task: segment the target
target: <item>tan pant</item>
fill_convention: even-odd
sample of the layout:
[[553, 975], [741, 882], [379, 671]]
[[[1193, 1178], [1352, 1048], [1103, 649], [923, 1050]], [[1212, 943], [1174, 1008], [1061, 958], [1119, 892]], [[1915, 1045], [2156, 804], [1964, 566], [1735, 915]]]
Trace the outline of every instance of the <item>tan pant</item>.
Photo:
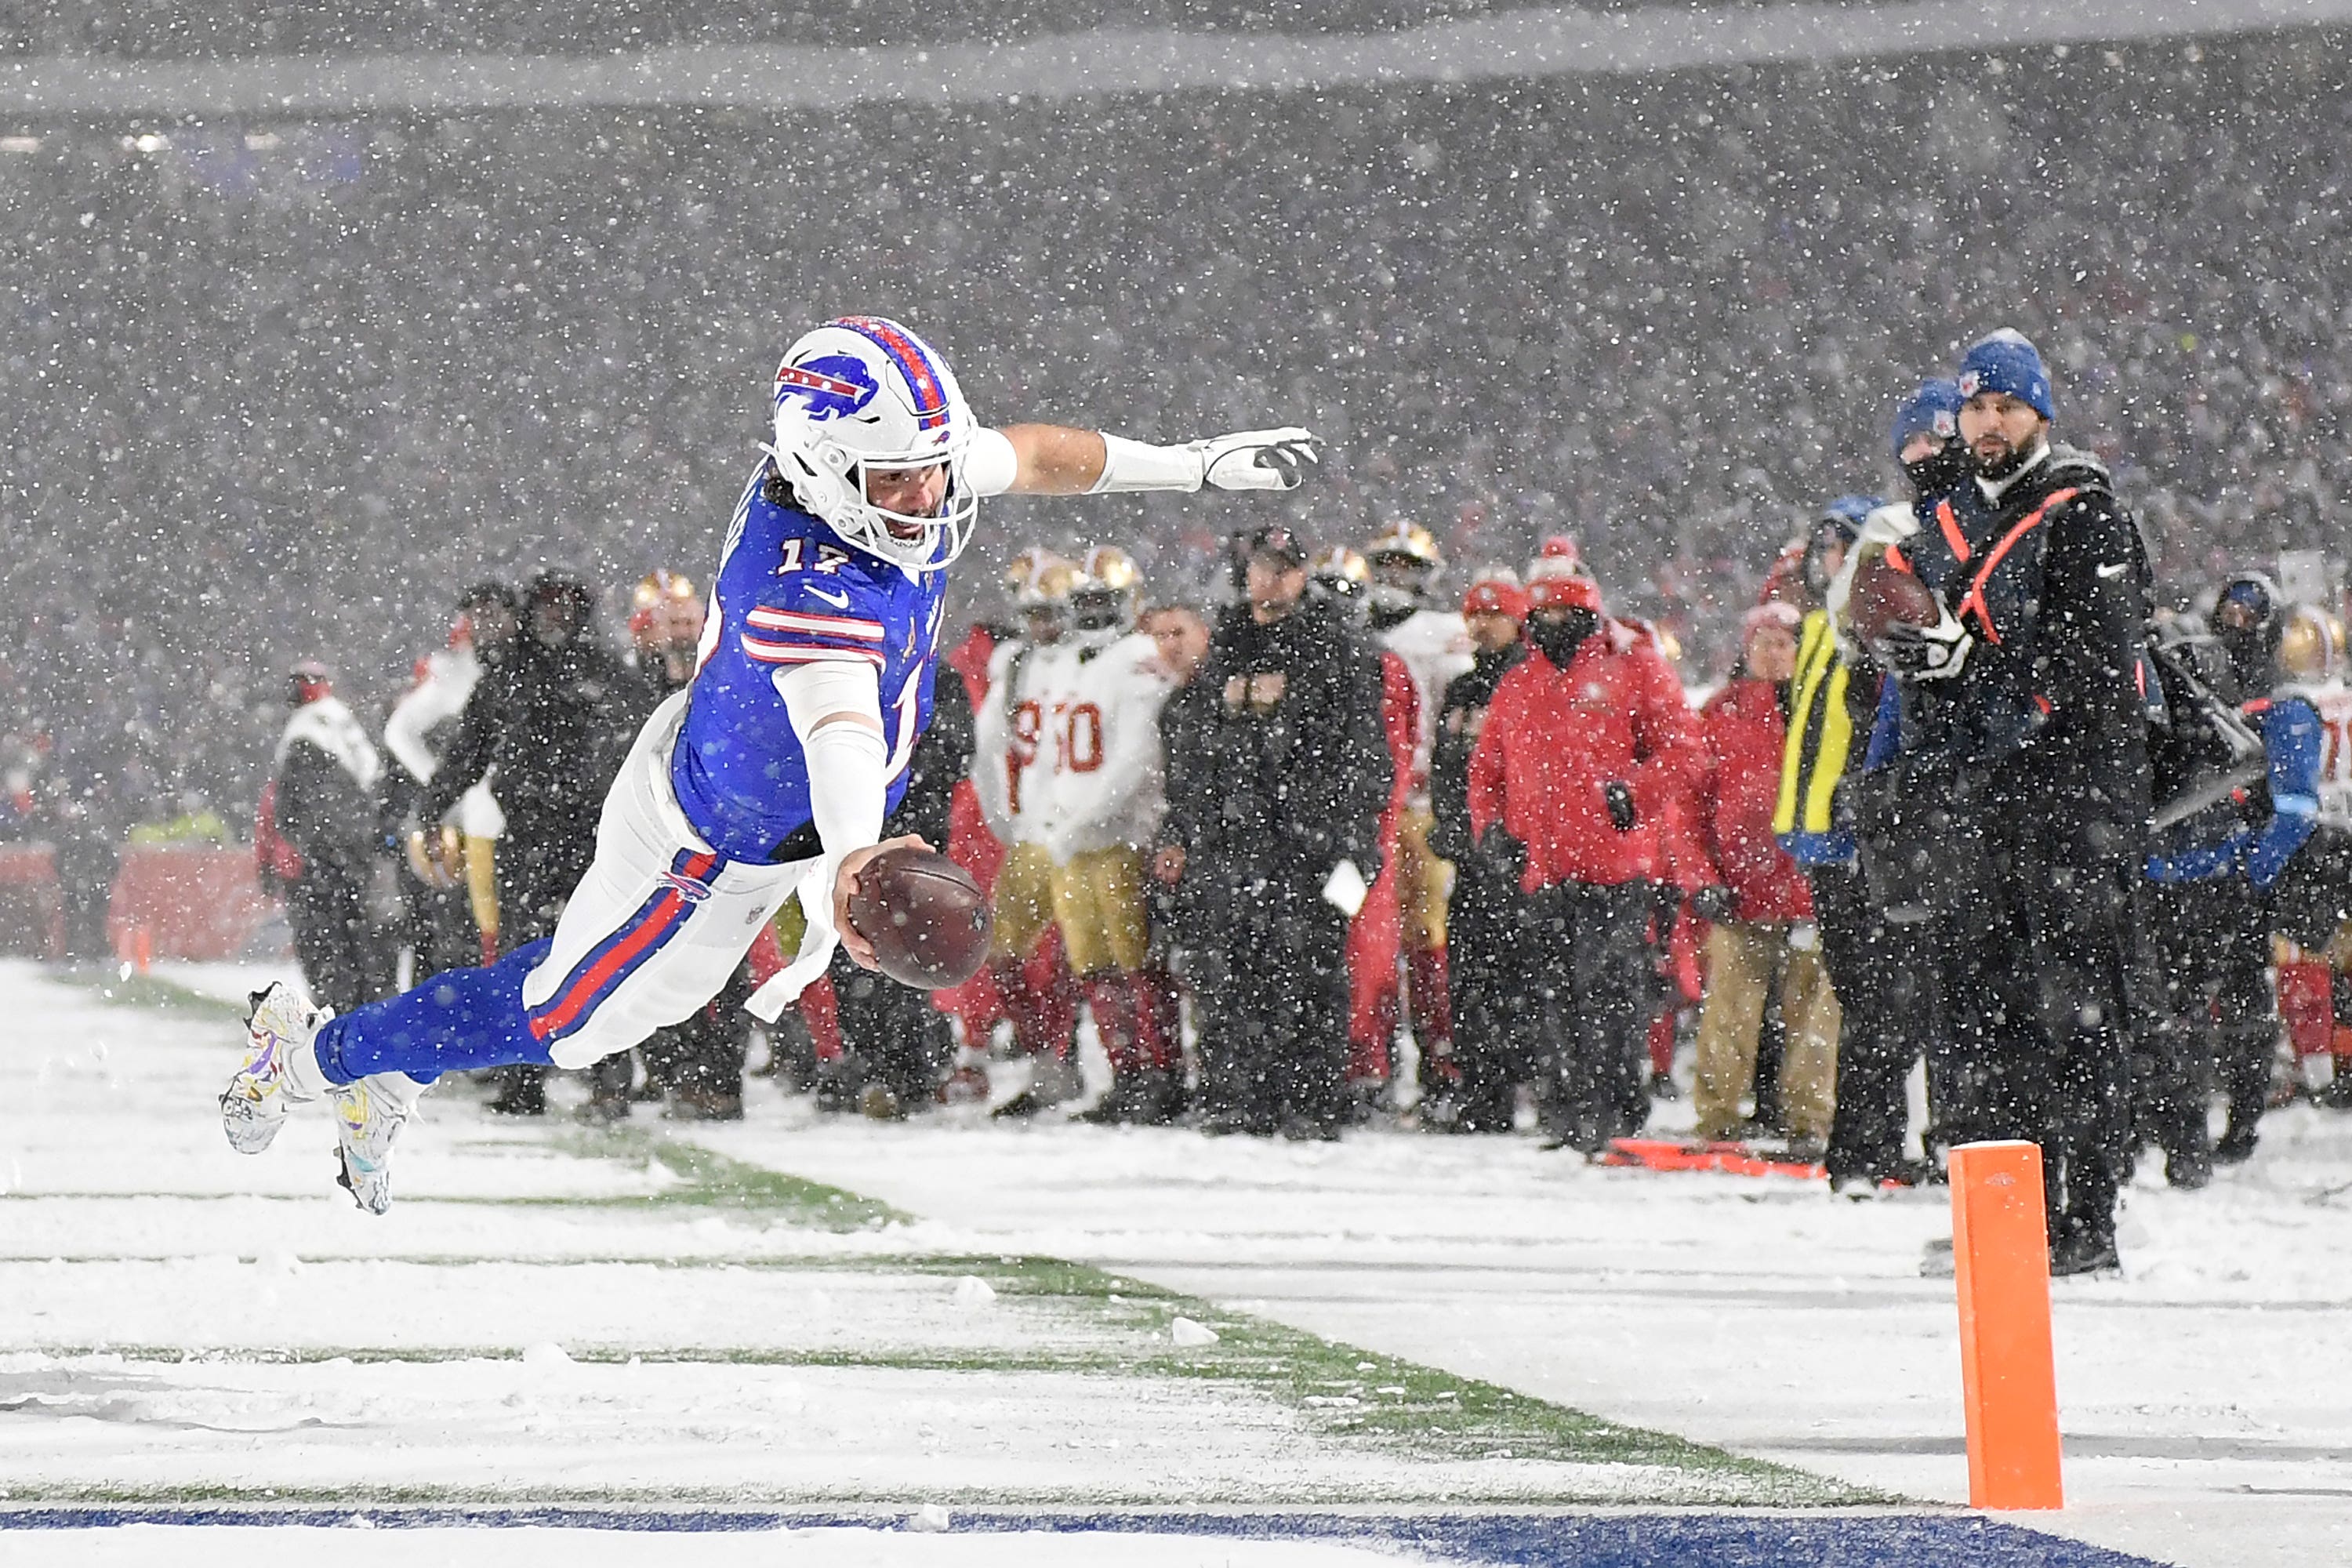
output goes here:
[[993, 936], [992, 958], [1024, 960], [1054, 923], [1052, 883], [1054, 868], [1050, 854], [1041, 843], [1018, 843], [1009, 846], [993, 887]]
[[1792, 1138], [1828, 1140], [1833, 1111], [1840, 1008], [1817, 950], [1790, 950], [1785, 922], [1732, 922], [1715, 924], [1707, 941], [1707, 982], [1696, 1043], [1696, 1130], [1701, 1138], [1729, 1138], [1741, 1119], [1740, 1104], [1753, 1086], [1758, 1041], [1768, 988], [1776, 961], [1787, 952], [1781, 1004], [1785, 1045], [1780, 1081], [1783, 1114]]
[[1130, 847], [1115, 847], [1076, 854], [1067, 865], [1051, 868], [1050, 895], [1054, 916], [1061, 931], [1069, 968], [1076, 974], [1132, 973], [1143, 965], [1149, 940], [1141, 852]]

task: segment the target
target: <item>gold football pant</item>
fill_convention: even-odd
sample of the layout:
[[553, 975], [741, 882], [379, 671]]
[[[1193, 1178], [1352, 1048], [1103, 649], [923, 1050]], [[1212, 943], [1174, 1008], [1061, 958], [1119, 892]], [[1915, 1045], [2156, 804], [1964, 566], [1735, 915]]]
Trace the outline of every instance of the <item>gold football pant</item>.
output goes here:
[[1149, 935], [1141, 852], [1130, 847], [1117, 846], [1104, 849], [1078, 853], [1067, 864], [1051, 868], [1051, 894], [1054, 916], [1061, 931], [1070, 969], [1080, 976], [1107, 972], [1135, 973], [1144, 963]]
[[993, 888], [993, 958], [1017, 960], [1028, 957], [1053, 921], [1053, 861], [1043, 845], [1017, 842], [1008, 847]]

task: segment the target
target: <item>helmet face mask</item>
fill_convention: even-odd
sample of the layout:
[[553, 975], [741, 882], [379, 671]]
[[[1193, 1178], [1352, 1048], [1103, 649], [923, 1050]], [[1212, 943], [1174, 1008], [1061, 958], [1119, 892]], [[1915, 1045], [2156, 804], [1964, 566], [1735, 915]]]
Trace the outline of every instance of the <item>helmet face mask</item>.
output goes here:
[[1130, 628], [1135, 619], [1140, 594], [1140, 574], [1130, 556], [1116, 547], [1097, 544], [1087, 551], [1079, 563], [1069, 593], [1072, 623], [1080, 632]]
[[1058, 640], [1068, 625], [1071, 595], [1078, 578], [1078, 570], [1071, 562], [1050, 551], [1034, 547], [1019, 552], [1006, 569], [1002, 581], [1013, 609], [1021, 616], [1028, 641], [1043, 645]]
[[1428, 528], [1400, 520], [1388, 525], [1366, 545], [1363, 552], [1368, 567], [1369, 584], [1366, 600], [1375, 614], [1402, 616], [1425, 603], [1444, 557]]
[[[768, 449], [779, 474], [803, 508], [828, 524], [846, 543], [893, 564], [921, 572], [943, 567], [958, 557], [970, 542], [978, 504], [962, 471], [976, 424], [943, 357], [902, 325], [877, 317], [848, 317], [822, 326], [793, 343], [779, 367], [774, 386], [774, 442]], [[908, 492], [910, 471], [945, 468], [942, 498], [929, 512], [892, 510], [873, 499], [897, 500]]]
[[1369, 582], [1366, 595], [1368, 604], [1374, 611], [1402, 614], [1420, 608], [1424, 602], [1435, 569], [1412, 558], [1391, 553], [1371, 556], [1368, 562]]

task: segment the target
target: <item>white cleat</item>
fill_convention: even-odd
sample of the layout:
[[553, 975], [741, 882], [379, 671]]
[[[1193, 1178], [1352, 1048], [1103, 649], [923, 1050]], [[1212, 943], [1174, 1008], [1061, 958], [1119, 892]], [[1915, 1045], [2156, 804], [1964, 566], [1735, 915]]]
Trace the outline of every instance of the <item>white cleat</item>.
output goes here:
[[402, 1073], [373, 1073], [349, 1084], [331, 1087], [331, 1096], [336, 1115], [341, 1169], [337, 1180], [365, 1211], [382, 1215], [391, 1205], [390, 1157], [393, 1142], [413, 1110], [423, 1088]]
[[311, 1045], [320, 1028], [333, 1016], [331, 1010], [311, 1007], [292, 986], [275, 982], [249, 997], [248, 1055], [219, 1099], [225, 1131], [231, 1146], [243, 1154], [259, 1153], [270, 1146], [294, 1104], [318, 1099], [325, 1084], [311, 1054]]

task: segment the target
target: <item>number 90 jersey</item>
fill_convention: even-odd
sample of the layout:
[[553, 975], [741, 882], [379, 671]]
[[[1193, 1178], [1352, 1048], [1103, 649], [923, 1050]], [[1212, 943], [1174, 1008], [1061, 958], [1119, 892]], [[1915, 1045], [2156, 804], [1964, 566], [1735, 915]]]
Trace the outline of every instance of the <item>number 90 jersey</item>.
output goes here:
[[[769, 498], [764, 465], [740, 501], [716, 576], [698, 668], [671, 764], [671, 784], [691, 827], [730, 859], [768, 860], [789, 837], [812, 826], [807, 762], [774, 680], [810, 663], [837, 661], [869, 666], [877, 675], [881, 717], [888, 747], [887, 814], [903, 799], [914, 742], [930, 721], [938, 637], [944, 611], [945, 572], [916, 573], [852, 549], [820, 519]], [[811, 833], [807, 854], [819, 852]]]

